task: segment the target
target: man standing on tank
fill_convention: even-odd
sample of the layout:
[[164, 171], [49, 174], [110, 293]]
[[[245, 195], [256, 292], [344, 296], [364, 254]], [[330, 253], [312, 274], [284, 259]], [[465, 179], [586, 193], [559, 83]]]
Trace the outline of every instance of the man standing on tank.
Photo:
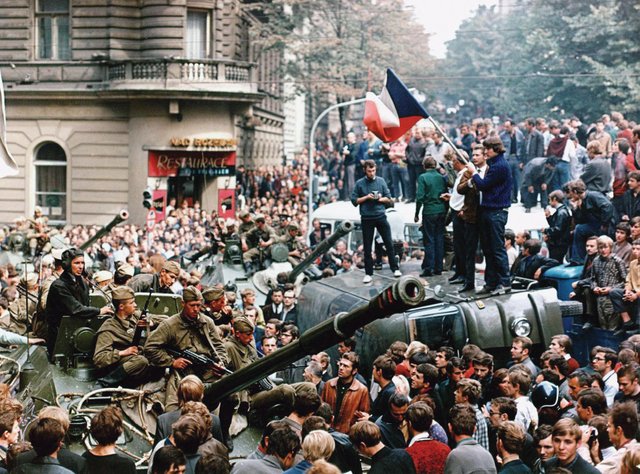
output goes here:
[[373, 268], [372, 248], [374, 232], [376, 229], [382, 238], [389, 257], [389, 264], [396, 277], [400, 277], [401, 273], [394, 254], [391, 230], [385, 212], [385, 205], [393, 203], [390, 192], [384, 179], [376, 175], [376, 163], [372, 160], [365, 160], [364, 165], [365, 177], [358, 180], [351, 195], [351, 200], [354, 206], [360, 206], [361, 225], [362, 225], [365, 271], [364, 284], [372, 282]]
[[489, 137], [483, 141], [488, 168], [483, 178], [472, 163], [468, 163], [467, 167], [472, 174], [472, 181], [480, 193], [480, 200], [478, 220], [480, 232], [480, 244], [485, 257], [486, 264], [485, 275], [485, 286], [476, 293], [480, 295], [486, 295], [499, 290], [510, 291], [510, 275], [507, 255], [504, 245], [504, 233], [508, 215], [508, 210], [511, 204], [512, 177], [510, 167], [504, 156], [505, 148], [501, 140], [496, 137]]

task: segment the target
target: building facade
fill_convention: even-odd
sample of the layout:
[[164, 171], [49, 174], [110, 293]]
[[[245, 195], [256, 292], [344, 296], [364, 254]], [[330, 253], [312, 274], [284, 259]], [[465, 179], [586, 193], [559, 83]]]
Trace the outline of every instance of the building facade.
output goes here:
[[147, 210], [142, 206], [142, 191], [149, 187], [160, 212], [169, 199], [199, 201], [204, 208], [229, 216], [234, 212], [235, 165], [279, 164], [283, 153], [283, 118], [281, 83], [277, 78], [281, 58], [277, 51], [262, 51], [251, 41], [260, 21], [243, 1], [237, 0], [5, 0], [0, 3], [0, 69], [5, 85], [8, 146], [19, 166], [19, 175], [0, 180], [0, 222], [8, 222], [21, 215], [29, 214], [39, 205], [52, 223], [105, 224], [122, 208], [128, 208], [133, 222], [143, 223]]

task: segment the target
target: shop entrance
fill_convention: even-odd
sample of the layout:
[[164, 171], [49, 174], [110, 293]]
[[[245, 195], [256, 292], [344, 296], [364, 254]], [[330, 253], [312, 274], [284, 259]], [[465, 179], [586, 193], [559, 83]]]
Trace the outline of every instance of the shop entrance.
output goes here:
[[202, 202], [202, 194], [205, 188], [205, 176], [200, 176], [199, 175], [186, 177], [178, 176], [168, 178], [167, 201], [174, 197], [176, 200], [177, 206], [180, 206], [183, 200], [187, 201], [190, 207], [192, 207], [195, 201]]

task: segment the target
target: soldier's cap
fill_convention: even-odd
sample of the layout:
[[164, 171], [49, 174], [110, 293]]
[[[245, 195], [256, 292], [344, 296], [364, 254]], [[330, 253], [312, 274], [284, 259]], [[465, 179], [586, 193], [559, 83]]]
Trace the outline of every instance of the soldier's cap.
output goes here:
[[23, 275], [20, 281], [21, 285], [27, 288], [27, 289], [31, 289], [35, 287], [37, 285], [38, 281], [38, 274], [31, 272], [26, 275], [26, 279]]
[[184, 302], [196, 301], [200, 301], [204, 298], [203, 297], [200, 291], [194, 286], [187, 286], [183, 291], [182, 297]]
[[181, 276], [180, 275], [181, 270], [180, 266], [177, 262], [173, 261], [168, 261], [163, 264], [162, 269], [168, 272], [173, 274], [177, 277]]
[[279, 214], [280, 221], [281, 220], [286, 220], [291, 218], [291, 216], [287, 214]]
[[255, 217], [255, 222], [266, 222], [265, 216], [262, 214], [257, 214]]
[[58, 248], [54, 248], [53, 250], [52, 248], [51, 254], [56, 261], [61, 262], [62, 260], [62, 255], [64, 251], [64, 249]]
[[218, 300], [224, 296], [224, 287], [210, 287], [202, 291], [202, 295], [205, 301], [205, 302], [209, 303]]
[[124, 286], [119, 286], [115, 288], [112, 292], [112, 300], [117, 301], [122, 301], [130, 299], [135, 298], [135, 293], [130, 287], [123, 285]]
[[244, 333], [253, 332], [255, 328], [252, 322], [247, 318], [243, 316], [238, 316], [233, 321], [233, 327], [235, 331]]
[[230, 218], [226, 220], [226, 227], [235, 227], [236, 225], [236, 221], [233, 219]]
[[42, 208], [39, 206], [35, 206], [34, 209], [34, 214], [39, 213], [37, 214], [42, 214]]
[[244, 218], [250, 215], [250, 212], [247, 210], [243, 210], [239, 213], [239, 217], [242, 218]]
[[110, 272], [105, 270], [101, 270], [101, 271], [96, 272], [93, 276], [94, 281], [98, 283], [99, 283], [113, 279], [113, 274]]
[[299, 230], [299, 226], [297, 222], [292, 222], [288, 224], [287, 229], [288, 230], [294, 230], [298, 231]]
[[130, 276], [128, 277], [133, 277], [135, 271], [134, 267], [131, 264], [124, 262], [123, 263], [119, 265], [116, 271], [116, 275], [119, 277]]

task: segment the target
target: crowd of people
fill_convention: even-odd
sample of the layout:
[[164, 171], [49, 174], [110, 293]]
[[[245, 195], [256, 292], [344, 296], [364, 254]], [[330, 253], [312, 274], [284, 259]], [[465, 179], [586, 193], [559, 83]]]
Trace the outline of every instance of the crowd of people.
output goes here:
[[[586, 128], [577, 118], [548, 124], [544, 119], [506, 120], [500, 126], [484, 119], [463, 125], [453, 134], [456, 151], [437, 130], [415, 128], [393, 144], [383, 144], [371, 132], [328, 141], [316, 150], [315, 180], [308, 189], [306, 157], [282, 167], [237, 170], [238, 219], [223, 219], [195, 204], [168, 202], [165, 219], [150, 231], [125, 222], [85, 250], [95, 264], [87, 278], [84, 251], [78, 250], [98, 229], [79, 225], [50, 230], [38, 208], [31, 219], [19, 219], [4, 233], [4, 246], [40, 257], [39, 272], [18, 273], [13, 265], [0, 267], [0, 344], [46, 344], [51, 357], [63, 316], [82, 317], [109, 316], [98, 333], [93, 361], [102, 374], [99, 387], [140, 384], [170, 370], [150, 472], [216, 472], [361, 472], [358, 453], [370, 459], [373, 473], [394, 469], [403, 472], [633, 472], [640, 459], [636, 444], [640, 390], [638, 379], [637, 299], [640, 294], [640, 206], [640, 128], [614, 113]], [[563, 262], [584, 267], [571, 296], [584, 302], [585, 329], [597, 325], [631, 336], [618, 350], [595, 346], [591, 365], [581, 368], [571, 356], [571, 339], [556, 335], [549, 349], [533, 362], [531, 339], [515, 337], [509, 365], [498, 367], [491, 354], [467, 345], [458, 358], [452, 348], [397, 342], [375, 360], [372, 374], [360, 373], [358, 349], [352, 339], [339, 343], [340, 359], [332, 362], [324, 351], [270, 375], [267, 382], [221, 399], [218, 408], [204, 405], [204, 386], [300, 338], [295, 285], [282, 282], [271, 290], [264, 306], [257, 305], [255, 291], [222, 284], [202, 286], [198, 270], [185, 271], [190, 254], [208, 246], [213, 254], [236, 244], [247, 275], [259, 269], [275, 245], [287, 246], [288, 260], [294, 265], [326, 236], [318, 222], [312, 222], [307, 241], [307, 193], [312, 192], [318, 206], [337, 200], [349, 200], [360, 209], [364, 244], [354, 253], [342, 241], [316, 261], [326, 277], [363, 266], [367, 285], [381, 265], [383, 248], [394, 276], [401, 276], [384, 210], [399, 200], [416, 203], [415, 222], [421, 223], [424, 245], [421, 277], [443, 274], [445, 225], [453, 223], [453, 284], [460, 283], [462, 292], [475, 290], [477, 246], [482, 250], [486, 264], [480, 296], [510, 291], [514, 276], [542, 280], [546, 270]], [[0, 413], [0, 457], [14, 448], [33, 452], [25, 457], [7, 454], [5, 464], [14, 472], [39, 472], [35, 466], [59, 464], [57, 472], [100, 472], [119, 467], [133, 469], [131, 461], [116, 453], [116, 441], [122, 432], [122, 413], [110, 406], [96, 415], [90, 429], [98, 445], [79, 459], [66, 452], [61, 442], [68, 427], [68, 415], [43, 411], [28, 436], [32, 446], [19, 442], [15, 427], [23, 413], [20, 405], [6, 393]], [[228, 452], [234, 450], [231, 426], [235, 416], [248, 413], [266, 425], [262, 440], [249, 459], [230, 465]], [[509, 207], [520, 200], [527, 211], [537, 206], [539, 199], [548, 221], [543, 242], [505, 229]], [[151, 315], [144, 321], [135, 301], [135, 293], [148, 292], [180, 294], [184, 309], [172, 316]], [[105, 295], [108, 305], [92, 307], [88, 295], [92, 289]], [[267, 422], [273, 406], [281, 407], [280, 420]], [[66, 250], [50, 245], [54, 234]], [[190, 354], [204, 356], [208, 362], [202, 366]], [[374, 249], [375, 231], [380, 238]]]

